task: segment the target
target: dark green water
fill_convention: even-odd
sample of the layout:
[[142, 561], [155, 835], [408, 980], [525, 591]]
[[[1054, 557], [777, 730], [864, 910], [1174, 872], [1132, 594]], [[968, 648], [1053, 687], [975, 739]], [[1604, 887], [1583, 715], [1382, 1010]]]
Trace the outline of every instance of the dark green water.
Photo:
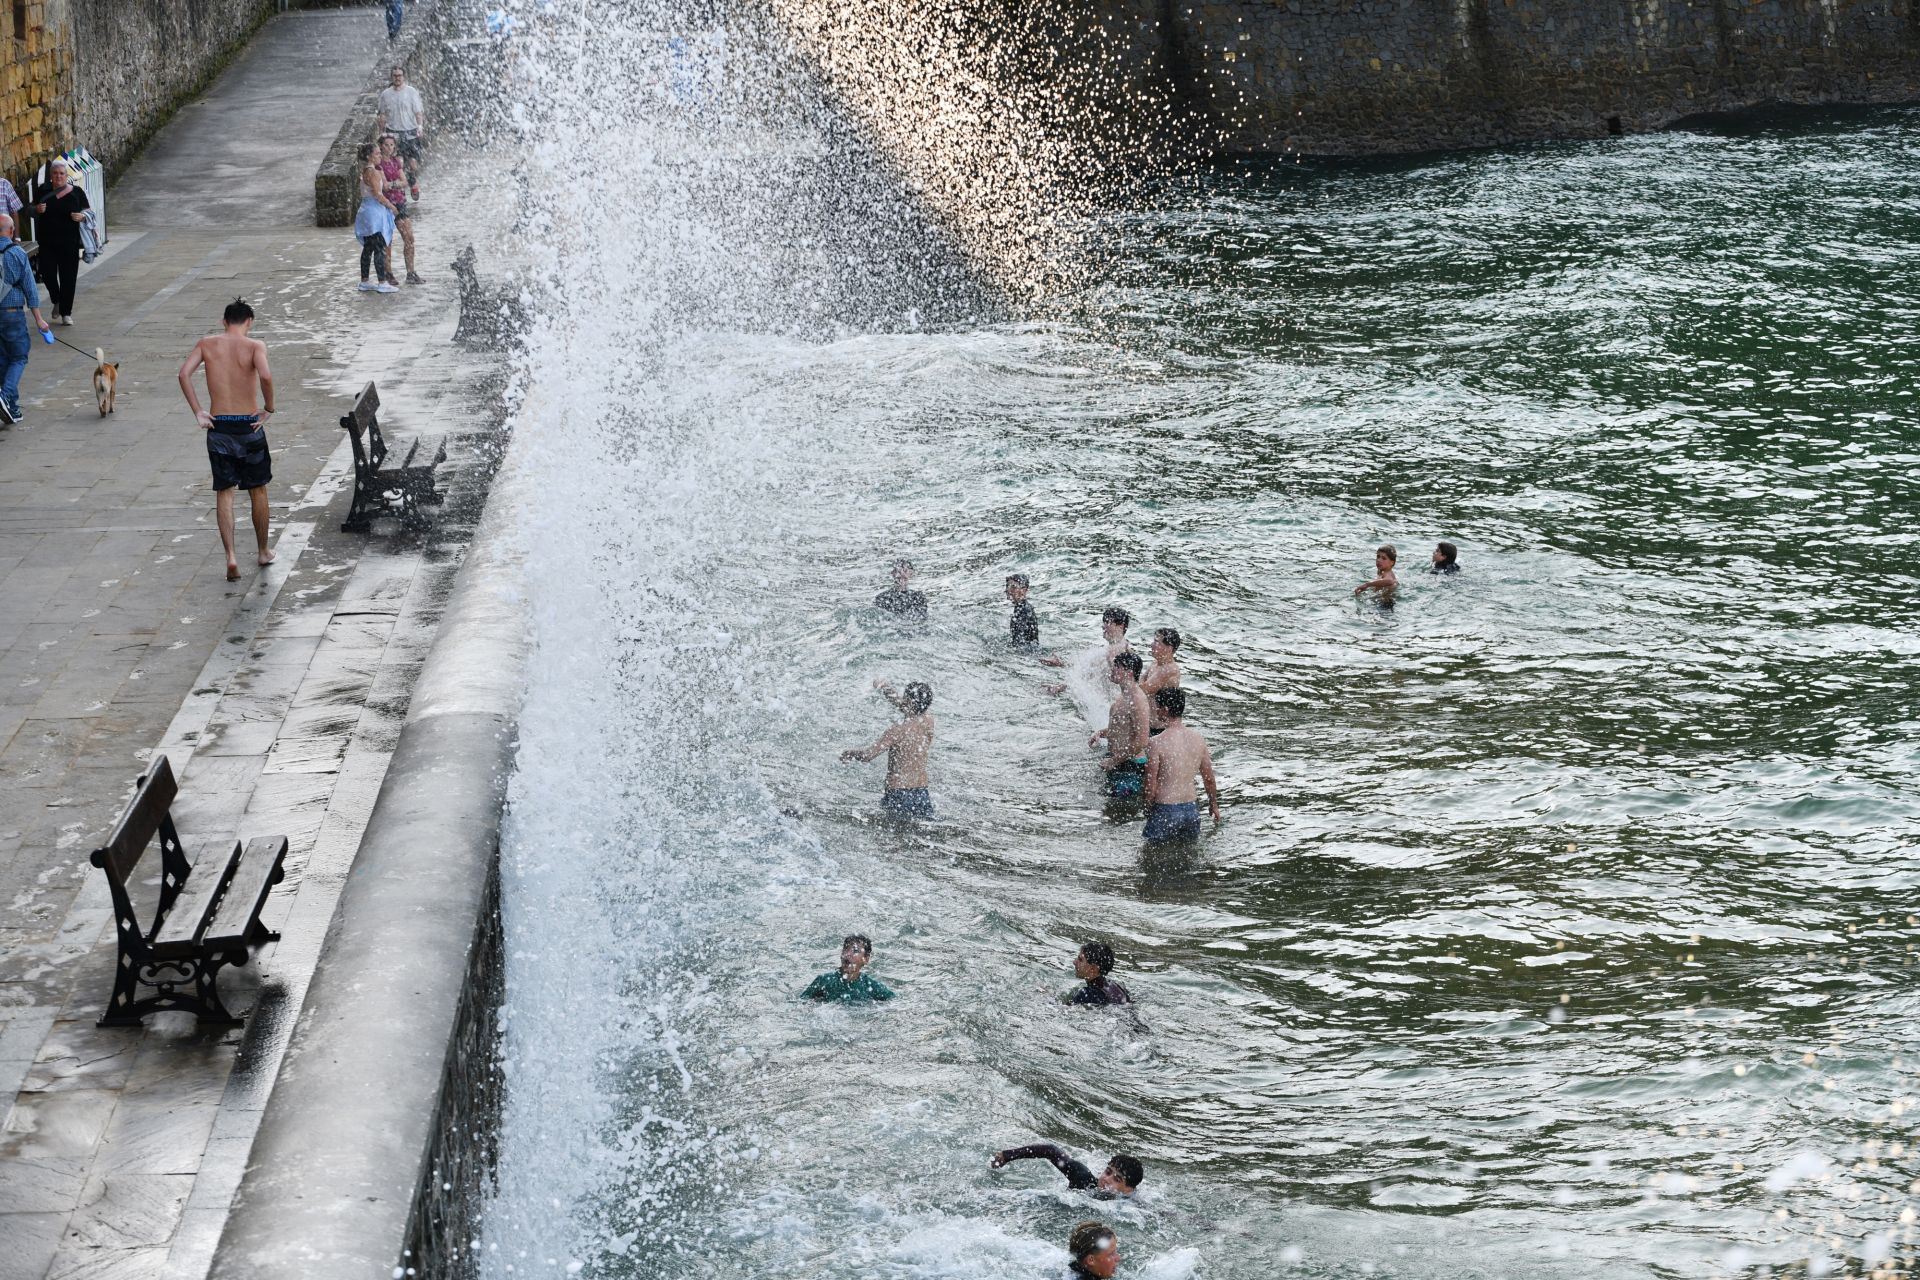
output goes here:
[[[1383, 165], [1231, 172], [1112, 225], [1113, 267], [1066, 319], [812, 341], [676, 329], [605, 386], [580, 347], [534, 352], [531, 468], [610, 477], [530, 537], [540, 658], [529, 697], [507, 870], [513, 1082], [492, 1243], [537, 1274], [578, 1259], [589, 1276], [1052, 1276], [1071, 1223], [1101, 1214], [1120, 1232], [1129, 1277], [1825, 1274], [1910, 1252], [1915, 1096], [1920, 577], [1913, 571], [1920, 307], [1920, 114], [1889, 111]], [[1047, 643], [1069, 653], [1093, 642], [1102, 605], [1181, 630], [1194, 721], [1215, 744], [1227, 819], [1191, 859], [1155, 860], [1099, 801], [1082, 723], [1030, 660], [1003, 652], [1002, 574], [1030, 574]], [[869, 821], [879, 774], [834, 761], [887, 722], [873, 677], [935, 684], [937, 824], [904, 835]], [[1117, 1208], [1066, 1195], [1045, 1168], [989, 1173], [989, 1151], [1039, 1137], [1147, 1163], [1143, 1199]], [[815, 1010], [791, 998], [858, 928], [902, 998], [883, 1010]], [[1139, 1018], [1059, 1007], [1077, 939], [1111, 939]], [[864, 606], [897, 552], [918, 561], [934, 623], [905, 632]], [[1396, 543], [1406, 584], [1391, 614], [1350, 601], [1378, 542]], [[1465, 572], [1446, 581], [1419, 572], [1436, 539], [1458, 542]], [[773, 219], [741, 253], [782, 254], [808, 238]], [[606, 342], [658, 330], [639, 302]], [[674, 259], [724, 275], [724, 252]]]

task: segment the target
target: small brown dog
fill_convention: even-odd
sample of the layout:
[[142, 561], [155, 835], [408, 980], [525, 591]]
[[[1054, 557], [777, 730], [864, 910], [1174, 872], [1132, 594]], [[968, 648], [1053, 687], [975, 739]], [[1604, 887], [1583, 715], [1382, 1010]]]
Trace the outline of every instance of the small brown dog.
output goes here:
[[93, 373], [93, 384], [100, 415], [104, 417], [114, 411], [117, 383], [118, 363], [106, 363], [103, 349], [96, 348], [97, 365]]

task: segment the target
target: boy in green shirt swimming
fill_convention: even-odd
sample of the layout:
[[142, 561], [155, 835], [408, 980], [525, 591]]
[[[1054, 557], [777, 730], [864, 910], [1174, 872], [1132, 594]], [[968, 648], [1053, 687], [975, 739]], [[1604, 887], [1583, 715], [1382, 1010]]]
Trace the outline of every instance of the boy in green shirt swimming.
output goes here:
[[894, 993], [879, 981], [862, 971], [871, 958], [873, 944], [865, 935], [850, 935], [843, 940], [839, 970], [818, 975], [802, 994], [803, 999], [855, 1002], [882, 1001], [893, 999]]

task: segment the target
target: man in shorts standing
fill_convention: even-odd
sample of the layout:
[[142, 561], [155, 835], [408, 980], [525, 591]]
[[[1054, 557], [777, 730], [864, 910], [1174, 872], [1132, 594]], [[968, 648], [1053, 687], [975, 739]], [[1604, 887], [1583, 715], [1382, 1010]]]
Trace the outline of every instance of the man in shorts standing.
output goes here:
[[[266, 420], [274, 413], [274, 392], [265, 344], [249, 336], [255, 313], [244, 300], [236, 298], [223, 312], [224, 333], [200, 339], [179, 371], [178, 382], [198, 425], [205, 430], [220, 534], [226, 555], [226, 575], [228, 582], [240, 578], [235, 551], [234, 489], [249, 490], [259, 567], [270, 565], [275, 557], [268, 545], [268, 484], [271, 478], [271, 461], [265, 431]], [[193, 374], [204, 366], [210, 407], [203, 412], [193, 384]]]
[[1143, 837], [1150, 844], [1197, 840], [1201, 833], [1195, 784], [1196, 774], [1205, 787], [1211, 819], [1217, 824], [1220, 820], [1218, 792], [1209, 746], [1198, 732], [1185, 725], [1186, 694], [1182, 688], [1168, 688], [1156, 694], [1154, 700], [1165, 719], [1165, 730], [1149, 739], [1145, 789], [1150, 806]]
[[390, 71], [390, 84], [378, 94], [379, 133], [394, 135], [399, 155], [405, 165], [411, 201], [419, 201], [418, 175], [426, 126], [426, 114], [423, 99], [418, 89], [406, 83], [404, 68], [396, 64]]

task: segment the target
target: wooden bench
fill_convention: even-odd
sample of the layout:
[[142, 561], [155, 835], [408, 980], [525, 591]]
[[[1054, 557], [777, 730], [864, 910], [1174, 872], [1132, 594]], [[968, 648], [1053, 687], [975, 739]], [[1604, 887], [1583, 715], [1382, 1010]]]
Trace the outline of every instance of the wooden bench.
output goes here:
[[[163, 755], [139, 781], [135, 793], [104, 846], [91, 853], [91, 863], [107, 872], [119, 941], [113, 993], [99, 1026], [139, 1025], [145, 1014], [168, 1009], [192, 1010], [202, 1022], [231, 1025], [241, 1021], [220, 1000], [216, 979], [222, 966], [247, 964], [252, 947], [279, 939], [259, 919], [272, 885], [281, 880], [288, 841], [284, 836], [256, 838], [222, 853], [209, 852], [190, 866], [169, 812], [178, 789], [169, 760]], [[161, 875], [157, 909], [150, 927], [142, 929], [127, 887], [157, 833], [161, 852]], [[140, 999], [142, 986], [157, 993]]]
[[460, 314], [454, 337], [456, 344], [486, 350], [499, 350], [515, 345], [524, 330], [524, 316], [516, 295], [506, 288], [484, 284], [478, 275], [476, 249], [470, 244], [456, 257], [453, 267], [460, 296]]
[[351, 412], [339, 420], [352, 439], [355, 471], [354, 492], [349, 516], [340, 528], [349, 533], [370, 531], [373, 516], [380, 512], [398, 512], [402, 527], [416, 532], [431, 526], [420, 507], [441, 504], [444, 499], [435, 486], [435, 467], [446, 459], [444, 438], [429, 444], [415, 438], [399, 466], [389, 465], [390, 452], [376, 416], [380, 403], [376, 385], [370, 381], [356, 398]]

